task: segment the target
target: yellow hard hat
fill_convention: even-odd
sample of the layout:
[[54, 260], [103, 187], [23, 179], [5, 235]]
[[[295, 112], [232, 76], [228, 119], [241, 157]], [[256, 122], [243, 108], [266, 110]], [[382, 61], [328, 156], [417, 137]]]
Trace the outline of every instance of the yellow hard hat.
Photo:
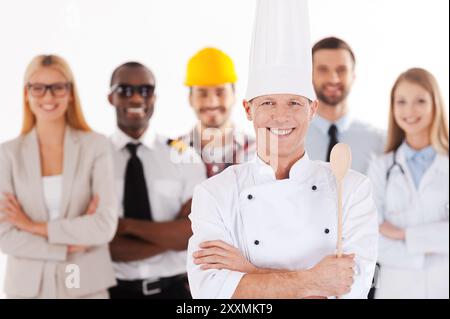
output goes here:
[[214, 48], [205, 48], [192, 57], [188, 64], [185, 85], [189, 87], [196, 86], [211, 86], [229, 83], [234, 83], [237, 81], [237, 77], [232, 59], [222, 51]]

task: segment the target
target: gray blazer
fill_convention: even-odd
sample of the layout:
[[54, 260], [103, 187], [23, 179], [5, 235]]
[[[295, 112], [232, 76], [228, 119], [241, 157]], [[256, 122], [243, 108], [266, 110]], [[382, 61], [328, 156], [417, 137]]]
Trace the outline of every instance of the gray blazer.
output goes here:
[[[7, 295], [28, 298], [40, 297], [43, 278], [49, 277], [56, 278], [57, 289], [66, 295], [76, 298], [103, 291], [116, 284], [115, 277], [109, 252], [108, 244], [114, 236], [117, 226], [117, 200], [115, 195], [112, 162], [108, 140], [97, 133], [87, 133], [68, 128], [65, 135], [64, 150], [63, 183], [60, 219], [48, 223], [48, 239], [19, 230], [11, 224], [5, 223], [0, 224], [0, 249], [8, 256], [5, 283], [5, 291]], [[0, 199], [5, 191], [15, 194], [21, 204], [24, 211], [35, 222], [45, 222], [50, 219], [44, 202], [39, 149], [36, 131], [28, 133], [0, 146]], [[76, 264], [80, 271], [80, 288], [67, 288], [65, 282], [67, 265]], [[95, 214], [90, 216], [84, 215], [93, 194], [98, 194], [100, 198], [99, 206]], [[93, 247], [84, 253], [67, 254], [67, 245], [83, 245]]]

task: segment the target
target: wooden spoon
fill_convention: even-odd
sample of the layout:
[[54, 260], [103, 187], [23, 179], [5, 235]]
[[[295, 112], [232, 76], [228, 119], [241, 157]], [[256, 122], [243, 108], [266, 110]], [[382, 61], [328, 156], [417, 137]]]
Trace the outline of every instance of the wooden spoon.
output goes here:
[[342, 204], [343, 191], [342, 187], [343, 181], [349, 170], [351, 166], [352, 160], [351, 149], [348, 145], [341, 143], [335, 145], [332, 150], [330, 158], [331, 166], [334, 175], [336, 179], [338, 196], [338, 230], [337, 253], [338, 258], [342, 257], [343, 252], [342, 247], [343, 223], [343, 202]]

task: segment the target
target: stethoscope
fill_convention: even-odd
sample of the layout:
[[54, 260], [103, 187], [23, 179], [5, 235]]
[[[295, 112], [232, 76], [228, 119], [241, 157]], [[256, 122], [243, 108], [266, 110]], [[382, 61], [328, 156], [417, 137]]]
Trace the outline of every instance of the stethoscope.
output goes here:
[[403, 167], [397, 160], [397, 156], [398, 150], [395, 150], [393, 154], [393, 162], [391, 166], [389, 168], [386, 173], [386, 182], [388, 183], [392, 172], [396, 167], [399, 169], [403, 176], [404, 174], [405, 176], [405, 171]]
[[[401, 164], [397, 162], [397, 156], [398, 150], [395, 150], [393, 154], [393, 160], [392, 164], [389, 168], [386, 173], [386, 183], [388, 183], [393, 170], [397, 167], [400, 171], [402, 175], [405, 175], [405, 170]], [[445, 207], [447, 215], [447, 219], [448, 218], [449, 210], [450, 206], [448, 202]]]

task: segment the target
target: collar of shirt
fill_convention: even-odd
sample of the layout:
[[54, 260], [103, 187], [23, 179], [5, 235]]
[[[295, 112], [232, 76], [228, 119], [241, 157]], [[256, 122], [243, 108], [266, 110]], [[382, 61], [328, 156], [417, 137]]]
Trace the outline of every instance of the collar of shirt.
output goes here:
[[437, 153], [433, 148], [432, 146], [429, 146], [421, 150], [417, 151], [412, 148], [405, 142], [403, 144], [403, 148], [406, 160], [409, 161], [419, 160], [425, 162], [432, 162], [435, 158], [437, 154]]
[[328, 136], [328, 132], [331, 125], [334, 124], [337, 126], [339, 134], [340, 133], [342, 133], [349, 129], [349, 128], [351, 124], [351, 116], [348, 114], [344, 116], [335, 123], [333, 123], [316, 114], [312, 122], [312, 124], [316, 126], [324, 135]]
[[[266, 183], [276, 181], [275, 170], [268, 164], [263, 161], [259, 156], [255, 156], [252, 162], [253, 169], [254, 173], [255, 184], [257, 185]], [[292, 166], [289, 174], [289, 178], [297, 181], [302, 182], [308, 179], [312, 173], [311, 166], [311, 162], [306, 151], [304, 156], [300, 159]]]
[[156, 138], [156, 134], [153, 133], [148, 131], [142, 135], [140, 139], [135, 139], [129, 136], [119, 129], [117, 129], [115, 133], [112, 135], [111, 139], [115, 148], [116, 151], [119, 151], [125, 148], [127, 144], [132, 143], [137, 144], [141, 144], [145, 147], [149, 149], [153, 149], [155, 145]]

